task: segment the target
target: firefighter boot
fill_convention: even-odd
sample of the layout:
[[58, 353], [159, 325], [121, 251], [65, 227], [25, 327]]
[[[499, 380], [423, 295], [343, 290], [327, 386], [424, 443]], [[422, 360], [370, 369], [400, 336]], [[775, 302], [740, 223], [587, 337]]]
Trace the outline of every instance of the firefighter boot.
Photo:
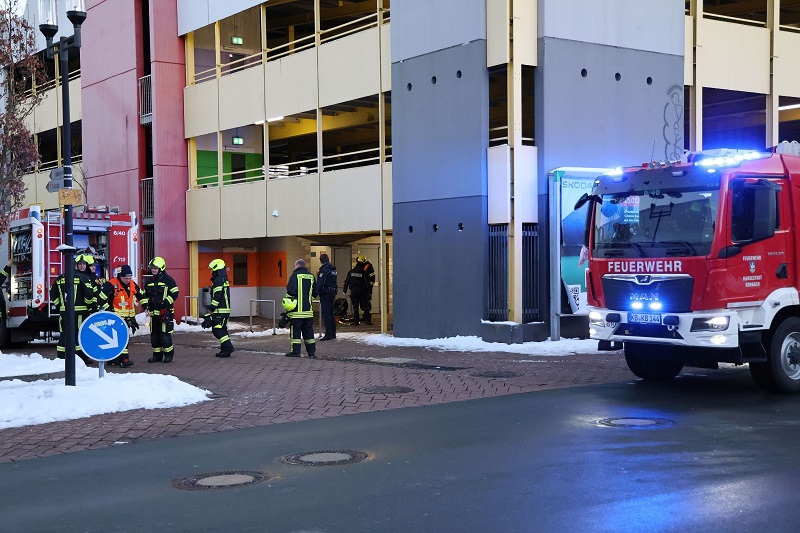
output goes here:
[[308, 358], [315, 359], [316, 359], [316, 355], [315, 354], [316, 348], [315, 343], [305, 344], [308, 357]]
[[154, 353], [152, 357], [148, 359], [148, 363], [153, 363], [162, 362], [164, 356], [160, 353], [156, 354]]
[[171, 363], [173, 359], [173, 352], [170, 352], [164, 355], [163, 363]]
[[216, 357], [225, 358], [230, 357], [233, 352], [235, 351], [230, 340], [226, 340], [226, 341], [222, 343], [220, 351], [216, 355], [215, 353]]

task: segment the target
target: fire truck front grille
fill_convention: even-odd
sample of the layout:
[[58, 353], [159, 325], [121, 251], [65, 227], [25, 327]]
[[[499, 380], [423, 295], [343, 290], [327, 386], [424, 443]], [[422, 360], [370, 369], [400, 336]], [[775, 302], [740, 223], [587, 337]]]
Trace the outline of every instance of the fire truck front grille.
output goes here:
[[660, 338], [667, 339], [681, 339], [683, 338], [676, 330], [672, 331], [668, 330], [667, 326], [651, 324], [631, 324], [621, 323], [613, 333], [618, 336], [635, 337]]
[[[638, 275], [618, 276], [607, 276], [602, 279], [603, 291], [608, 309], [624, 311], [655, 312], [661, 313], [670, 312], [689, 312], [690, 308], [693, 285], [693, 279], [688, 276], [679, 276], [674, 278]], [[650, 304], [661, 304], [656, 307]]]

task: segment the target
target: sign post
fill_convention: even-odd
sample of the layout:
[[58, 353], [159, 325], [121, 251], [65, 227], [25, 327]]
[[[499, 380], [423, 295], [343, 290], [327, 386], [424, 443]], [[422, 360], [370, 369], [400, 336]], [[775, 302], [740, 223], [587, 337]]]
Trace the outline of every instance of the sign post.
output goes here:
[[107, 311], [101, 311], [91, 314], [81, 325], [78, 336], [79, 344], [86, 355], [100, 363], [100, 377], [104, 376], [104, 363], [113, 359], [120, 355], [128, 344], [129, 338], [128, 326], [122, 318], [115, 314]]

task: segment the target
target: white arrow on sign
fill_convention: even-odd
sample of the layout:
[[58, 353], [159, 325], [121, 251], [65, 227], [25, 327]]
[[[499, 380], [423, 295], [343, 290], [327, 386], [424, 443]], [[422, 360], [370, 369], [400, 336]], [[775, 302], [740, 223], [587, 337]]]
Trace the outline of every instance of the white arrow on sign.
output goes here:
[[112, 336], [110, 337], [103, 332], [95, 323], [89, 324], [89, 328], [104, 340], [108, 344], [98, 345], [98, 348], [105, 349], [111, 349], [119, 347], [117, 332], [115, 329], [112, 329]]

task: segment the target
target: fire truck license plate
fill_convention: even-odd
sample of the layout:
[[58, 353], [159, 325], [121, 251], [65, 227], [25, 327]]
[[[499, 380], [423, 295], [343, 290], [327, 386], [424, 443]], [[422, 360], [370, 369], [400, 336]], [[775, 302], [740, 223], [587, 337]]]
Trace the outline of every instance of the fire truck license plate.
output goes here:
[[628, 313], [628, 323], [648, 323], [661, 324], [661, 314], [644, 314]]

